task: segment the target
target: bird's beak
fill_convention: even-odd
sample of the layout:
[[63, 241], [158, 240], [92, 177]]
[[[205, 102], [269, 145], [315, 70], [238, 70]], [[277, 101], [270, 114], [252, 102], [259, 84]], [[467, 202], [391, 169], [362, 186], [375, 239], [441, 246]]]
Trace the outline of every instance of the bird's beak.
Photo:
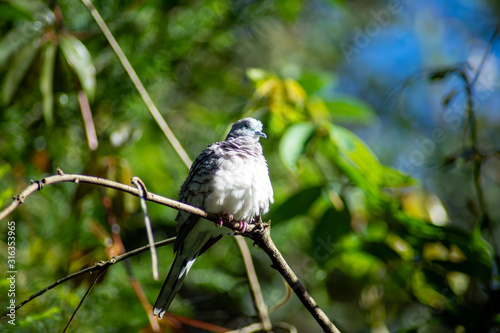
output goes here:
[[267, 138], [266, 134], [264, 132], [260, 131], [255, 131], [255, 134], [261, 137], [266, 138]]

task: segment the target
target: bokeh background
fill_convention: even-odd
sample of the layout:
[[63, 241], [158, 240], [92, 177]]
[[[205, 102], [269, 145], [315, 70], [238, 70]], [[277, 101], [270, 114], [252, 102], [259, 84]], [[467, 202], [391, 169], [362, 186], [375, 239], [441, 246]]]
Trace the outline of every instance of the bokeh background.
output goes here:
[[[223, 139], [231, 123], [248, 115], [262, 120], [269, 139], [262, 141], [275, 191], [275, 203], [265, 219], [272, 219], [272, 238], [317, 302], [343, 332], [496, 332], [500, 331], [499, 229], [500, 213], [499, 43], [496, 29], [500, 13], [497, 1], [420, 1], [402, 0], [380, 1], [206, 1], [114, 0], [94, 3], [160, 111], [190, 157], [195, 158], [208, 144]], [[76, 0], [0, 0], [0, 207], [4, 207], [32, 181], [55, 173], [58, 166], [65, 172], [99, 176], [129, 184], [131, 176], [139, 176], [151, 191], [174, 199], [188, 171], [152, 117], [119, 60], [83, 2]], [[36, 193], [0, 224], [0, 272], [7, 272], [7, 221], [16, 221], [17, 303], [70, 273], [148, 243], [137, 198], [90, 185], [56, 184]], [[242, 260], [234, 240], [226, 238], [197, 261], [169, 310], [178, 315], [235, 330], [256, 321]], [[153, 281], [147, 252], [110, 268], [89, 295], [69, 329], [81, 332], [152, 331], [144, 300], [154, 301], [173, 259], [171, 246], [159, 248], [161, 281]], [[3, 321], [2, 330], [40, 332], [62, 330], [94, 277], [87, 275], [59, 286], [18, 310], [15, 328]], [[251, 249], [267, 305], [272, 308], [287, 295], [283, 282], [259, 248]], [[293, 325], [301, 332], [322, 331], [293, 294], [289, 301], [271, 314], [272, 322]], [[156, 240], [175, 236], [175, 210], [149, 203]], [[8, 280], [1, 278], [0, 308], [7, 308]], [[198, 332], [202, 329], [183, 325], [178, 332]], [[161, 330], [174, 330], [172, 323], [164, 320]], [[141, 304], [138, 287], [145, 293]]]

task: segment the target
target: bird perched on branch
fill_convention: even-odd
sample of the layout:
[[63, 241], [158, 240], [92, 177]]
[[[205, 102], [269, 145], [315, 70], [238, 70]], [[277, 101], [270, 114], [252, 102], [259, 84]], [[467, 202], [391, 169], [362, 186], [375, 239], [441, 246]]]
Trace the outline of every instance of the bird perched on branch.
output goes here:
[[[179, 192], [179, 201], [201, 208], [211, 213], [218, 214], [222, 226], [223, 217], [240, 222], [240, 228], [245, 231], [249, 223], [268, 211], [270, 204], [274, 202], [273, 191], [269, 176], [268, 168], [259, 139], [267, 137], [262, 131], [262, 123], [258, 120], [251, 118], [244, 118], [233, 124], [230, 131], [225, 140], [210, 145], [199, 155], [191, 167], [189, 174]], [[154, 306], [153, 314], [162, 318], [182, 284], [184, 279], [198, 256], [203, 253], [225, 236], [233, 233], [230, 229], [217, 227], [213, 222], [201, 221], [199, 216], [185, 212], [179, 211], [176, 218], [178, 234], [174, 247], [176, 256], [166, 279]]]

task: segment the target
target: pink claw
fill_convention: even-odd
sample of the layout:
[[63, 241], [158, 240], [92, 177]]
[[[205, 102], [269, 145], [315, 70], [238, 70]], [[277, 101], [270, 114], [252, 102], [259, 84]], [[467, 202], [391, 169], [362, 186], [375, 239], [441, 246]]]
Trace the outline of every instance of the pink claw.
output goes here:
[[219, 224], [222, 228], [223, 225], [224, 219], [225, 217], [228, 221], [232, 221], [233, 219], [233, 215], [227, 212], [222, 212], [218, 214], [219, 218]]
[[246, 231], [248, 228], [248, 223], [243, 220], [239, 222], [238, 228], [239, 228], [241, 233], [247, 232]]

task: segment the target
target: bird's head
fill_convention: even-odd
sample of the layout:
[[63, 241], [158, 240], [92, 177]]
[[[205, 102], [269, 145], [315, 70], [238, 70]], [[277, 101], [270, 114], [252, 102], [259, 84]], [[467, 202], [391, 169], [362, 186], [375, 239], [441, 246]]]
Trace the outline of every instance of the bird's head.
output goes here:
[[229, 133], [226, 138], [226, 140], [228, 139], [240, 137], [249, 137], [254, 139], [257, 141], [262, 137], [267, 138], [266, 134], [262, 132], [263, 125], [260, 121], [253, 118], [245, 118], [240, 120], [233, 124]]

